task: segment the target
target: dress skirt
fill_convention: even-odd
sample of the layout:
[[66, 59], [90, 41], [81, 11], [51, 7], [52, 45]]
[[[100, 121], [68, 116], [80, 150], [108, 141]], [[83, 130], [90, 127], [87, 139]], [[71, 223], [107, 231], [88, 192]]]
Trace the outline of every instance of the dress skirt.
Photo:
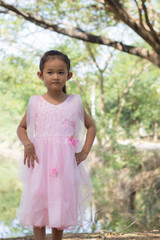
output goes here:
[[33, 141], [34, 147], [40, 163], [34, 162], [34, 168], [23, 164], [23, 160], [21, 165], [20, 179], [24, 182], [24, 186], [18, 211], [18, 215], [24, 226], [35, 226], [40, 227], [47, 226], [59, 229], [75, 229], [77, 225], [83, 225], [85, 218], [86, 211], [90, 198], [92, 185], [90, 179], [83, 163], [83, 162], [77, 166], [75, 155], [75, 148], [73, 143], [69, 137], [61, 136], [59, 137], [56, 136], [52, 137], [35, 137]]

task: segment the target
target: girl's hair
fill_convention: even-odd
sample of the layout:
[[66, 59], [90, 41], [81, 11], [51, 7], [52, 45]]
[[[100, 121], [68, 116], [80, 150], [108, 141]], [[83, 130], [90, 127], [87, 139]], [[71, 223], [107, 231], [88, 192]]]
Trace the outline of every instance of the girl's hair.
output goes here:
[[[70, 71], [70, 60], [67, 55], [66, 55], [63, 53], [56, 50], [52, 50], [45, 52], [40, 61], [39, 68], [41, 72], [42, 73], [43, 73], [44, 65], [47, 60], [48, 62], [48, 60], [53, 58], [56, 57], [62, 60], [66, 63], [68, 72]], [[64, 86], [63, 89], [62, 89], [65, 94], [66, 92], [66, 86]]]

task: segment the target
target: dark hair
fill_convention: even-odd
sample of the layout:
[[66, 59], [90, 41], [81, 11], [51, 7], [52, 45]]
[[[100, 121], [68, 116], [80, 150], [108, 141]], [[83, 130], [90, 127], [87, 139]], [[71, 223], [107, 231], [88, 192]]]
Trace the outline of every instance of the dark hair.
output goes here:
[[[45, 52], [40, 61], [39, 68], [42, 74], [43, 72], [45, 62], [52, 58], [56, 57], [62, 60], [66, 63], [68, 72], [70, 71], [70, 60], [67, 55], [66, 55], [63, 53], [56, 50], [52, 50]], [[64, 86], [62, 90], [63, 90], [64, 93], [66, 93], [66, 86]]]

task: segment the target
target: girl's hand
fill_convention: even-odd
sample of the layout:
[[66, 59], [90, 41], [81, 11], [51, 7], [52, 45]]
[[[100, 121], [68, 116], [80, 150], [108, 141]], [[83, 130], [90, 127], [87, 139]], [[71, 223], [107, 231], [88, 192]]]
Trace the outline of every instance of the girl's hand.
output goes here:
[[77, 164], [77, 166], [83, 161], [85, 160], [88, 154], [89, 153], [85, 152], [82, 151], [78, 153], [75, 153], [76, 160]]
[[38, 164], [39, 162], [38, 158], [35, 152], [34, 145], [32, 144], [28, 144], [30, 145], [26, 145], [24, 148], [24, 164], [28, 163], [27, 164], [30, 169], [30, 166], [34, 167], [34, 161], [35, 159]]

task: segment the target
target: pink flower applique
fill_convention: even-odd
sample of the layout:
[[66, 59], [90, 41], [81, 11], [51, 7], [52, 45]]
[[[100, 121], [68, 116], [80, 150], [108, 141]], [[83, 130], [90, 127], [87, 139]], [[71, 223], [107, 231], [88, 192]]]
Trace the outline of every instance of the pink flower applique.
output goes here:
[[52, 172], [52, 176], [57, 176], [58, 172], [56, 168], [54, 168], [50, 171]]
[[69, 136], [69, 140], [72, 145], [75, 146], [77, 145], [78, 141], [74, 136], [75, 136], [75, 132], [70, 138]]

